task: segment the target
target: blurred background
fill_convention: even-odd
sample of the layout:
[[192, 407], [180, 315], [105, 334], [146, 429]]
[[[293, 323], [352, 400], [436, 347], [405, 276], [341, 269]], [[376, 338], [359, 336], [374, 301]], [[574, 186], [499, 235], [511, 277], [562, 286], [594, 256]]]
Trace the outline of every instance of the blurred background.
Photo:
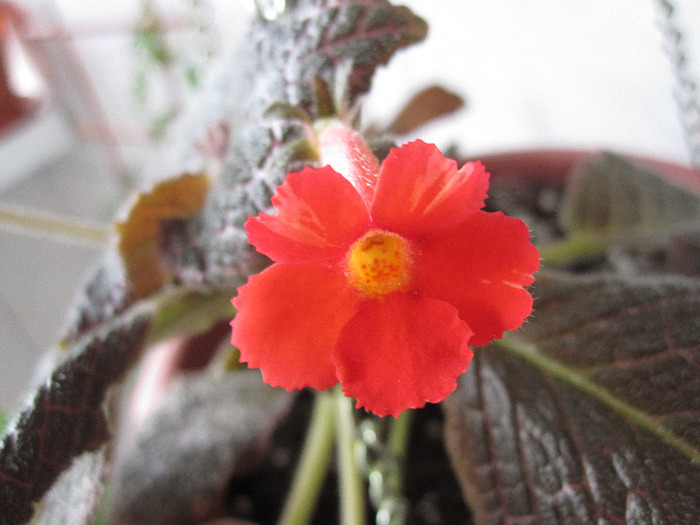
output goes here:
[[[206, 86], [219, 68], [236, 68], [225, 61], [257, 9], [253, 0], [121, 0], [109, 3], [80, 0], [0, 0], [0, 409], [15, 411], [28, 391], [41, 355], [56, 339], [79, 287], [104, 250], [104, 241], [77, 241], [54, 234], [38, 236], [13, 224], [12, 218], [28, 213], [79, 222], [100, 237], [126, 197], [143, 181], [142, 173], [162, 137], [193, 100], [207, 95]], [[607, 149], [689, 164], [691, 159], [682, 121], [698, 117], [697, 94], [692, 108], [692, 81], [700, 76], [700, 0], [675, 0], [670, 18], [661, 1], [619, 0], [531, 0], [527, 3], [504, 0], [407, 0], [402, 2], [430, 22], [428, 40], [404, 51], [379, 72], [363, 108], [364, 123], [388, 124], [404, 102], [420, 89], [438, 83], [466, 99], [465, 109], [420, 130], [420, 138], [443, 147], [455, 145], [468, 156], [506, 151], [544, 148]], [[260, 7], [274, 9], [284, 0], [259, 0]], [[686, 110], [679, 113], [678, 98], [685, 100]]]

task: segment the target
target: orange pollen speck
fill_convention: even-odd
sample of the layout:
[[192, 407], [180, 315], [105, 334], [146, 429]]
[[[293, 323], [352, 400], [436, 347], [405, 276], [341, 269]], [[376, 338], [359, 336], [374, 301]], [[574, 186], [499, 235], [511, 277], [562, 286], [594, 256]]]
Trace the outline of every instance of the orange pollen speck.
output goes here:
[[349, 283], [365, 295], [369, 297], [383, 295], [407, 288], [410, 280], [410, 273], [412, 261], [409, 241], [401, 236], [391, 232], [376, 229], [368, 232], [351, 246], [348, 252], [346, 263], [346, 272]]

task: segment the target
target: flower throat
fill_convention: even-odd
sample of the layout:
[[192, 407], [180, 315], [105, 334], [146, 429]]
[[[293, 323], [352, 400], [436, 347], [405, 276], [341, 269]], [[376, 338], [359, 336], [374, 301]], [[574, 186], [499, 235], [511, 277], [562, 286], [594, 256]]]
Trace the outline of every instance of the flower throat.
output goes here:
[[366, 296], [373, 297], [384, 295], [397, 291], [405, 291], [409, 283], [412, 263], [410, 245], [408, 240], [397, 234], [382, 230], [376, 229], [368, 232], [352, 245], [348, 252], [346, 263], [346, 270], [349, 283]]

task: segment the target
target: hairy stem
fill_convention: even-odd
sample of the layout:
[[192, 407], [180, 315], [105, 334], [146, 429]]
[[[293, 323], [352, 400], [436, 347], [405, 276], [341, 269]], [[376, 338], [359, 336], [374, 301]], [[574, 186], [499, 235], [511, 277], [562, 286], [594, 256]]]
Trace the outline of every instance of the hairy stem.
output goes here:
[[301, 525], [309, 523], [316, 505], [317, 500], [320, 494], [322, 485], [330, 464], [334, 444], [336, 403], [333, 395], [326, 392], [319, 392], [316, 397], [315, 404], [304, 447], [286, 503], [278, 523], [280, 525]]
[[337, 389], [337, 421], [338, 431], [337, 435], [341, 515], [341, 525], [365, 525], [365, 508], [364, 485], [363, 479], [357, 467], [354, 451], [356, 436], [353, 414], [352, 399], [345, 397], [340, 389]]
[[413, 412], [410, 410], [406, 410], [401, 413], [399, 417], [393, 421], [391, 426], [388, 443], [389, 449], [400, 462], [406, 455], [409, 439], [409, 435]]

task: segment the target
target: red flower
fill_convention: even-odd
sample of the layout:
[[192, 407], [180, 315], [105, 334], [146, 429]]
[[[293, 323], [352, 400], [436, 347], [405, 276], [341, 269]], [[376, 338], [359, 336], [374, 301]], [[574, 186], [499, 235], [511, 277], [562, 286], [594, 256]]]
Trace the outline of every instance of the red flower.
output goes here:
[[265, 382], [291, 390], [308, 386], [321, 390], [340, 382], [346, 395], [355, 397], [358, 405], [381, 416], [441, 401], [456, 388], [456, 378], [466, 370], [473, 354], [468, 345], [482, 345], [521, 325], [532, 309], [532, 298], [526, 289], [539, 265], [539, 253], [529, 241], [529, 231], [521, 220], [482, 211], [488, 188], [488, 174], [480, 163], [468, 163], [460, 169], [434, 146], [417, 140], [392, 150], [380, 166], [358, 134], [338, 124], [321, 134], [321, 158], [333, 165], [289, 174], [272, 200], [278, 214], [250, 218], [246, 225], [250, 243], [276, 263], [249, 279], [232, 301], [238, 312], [232, 324], [232, 344], [238, 347], [243, 361], [262, 371]]

